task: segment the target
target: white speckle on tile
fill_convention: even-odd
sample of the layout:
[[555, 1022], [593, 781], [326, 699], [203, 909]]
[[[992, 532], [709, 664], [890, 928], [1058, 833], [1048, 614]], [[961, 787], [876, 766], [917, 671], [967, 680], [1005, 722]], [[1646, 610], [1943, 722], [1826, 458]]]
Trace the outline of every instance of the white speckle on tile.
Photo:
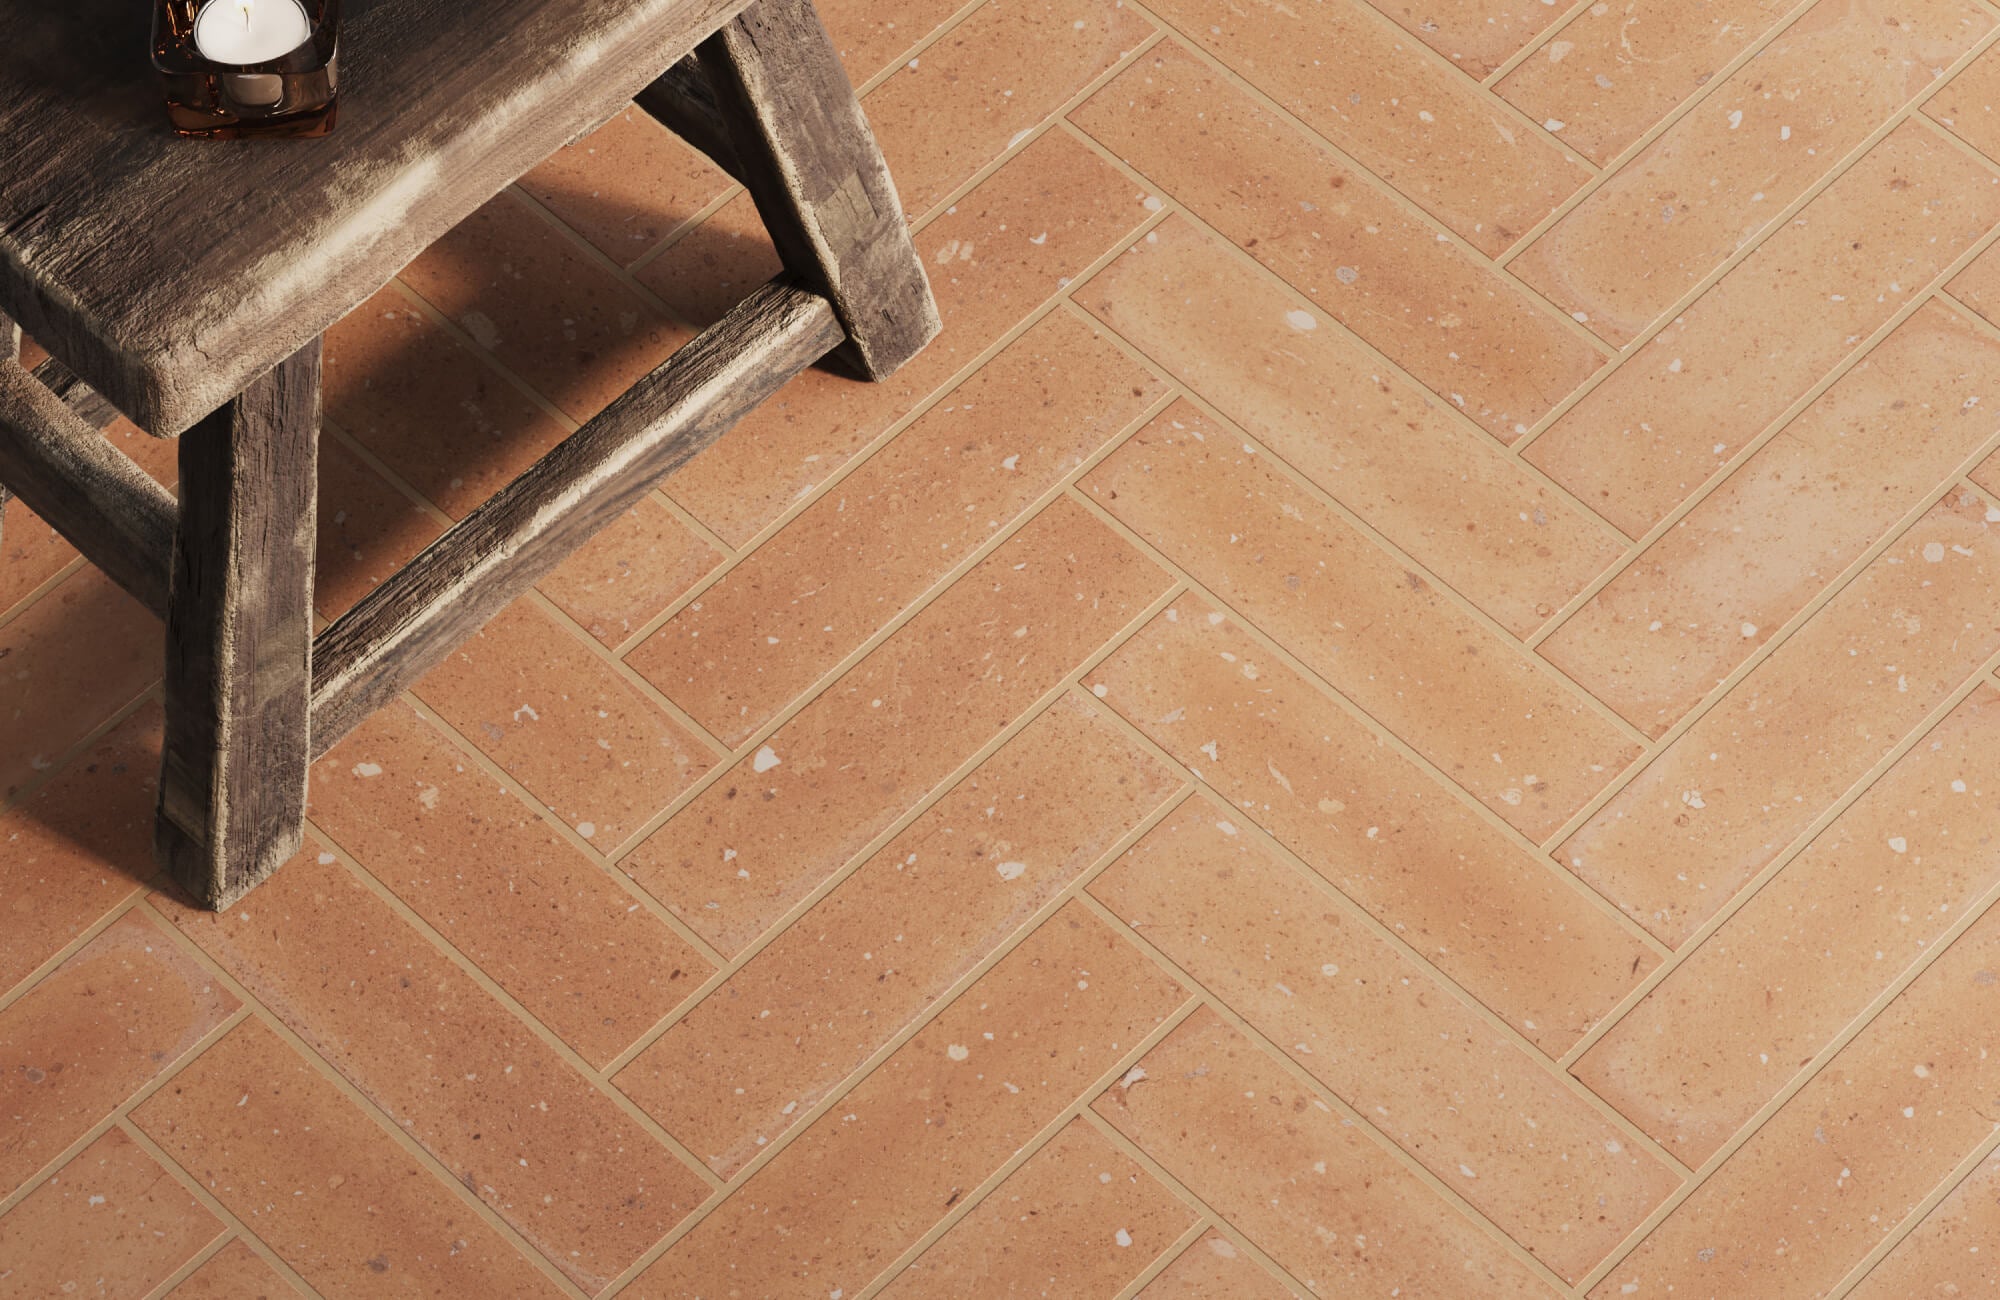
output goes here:
[[380, 765], [370, 762], [363, 762], [355, 765], [352, 770], [353, 774], [360, 777], [370, 778], [382, 775], [383, 769]]
[[1888, 838], [1887, 843], [1891, 850], [1899, 855], [1907, 852], [1907, 841], [1905, 837], [1898, 836]]
[[1751, 638], [1756, 636], [1759, 630], [1757, 626], [1753, 623], [1746, 621], [1740, 624], [1740, 634], [1745, 638]]
[[996, 865], [996, 872], [1004, 880], [1011, 881], [1019, 878], [1026, 870], [1026, 864], [1018, 861], [1003, 861]]
[[1545, 120], [1543, 124], [1548, 131], [1553, 132], [1559, 132], [1564, 129], [1566, 122], [1552, 117]]
[[960, 1044], [952, 1044], [947, 1046], [946, 1053], [949, 1059], [955, 1062], [962, 1062], [968, 1059], [970, 1054], [969, 1048]]
[[1743, 112], [1740, 110], [1732, 110], [1728, 115], [1728, 121], [1730, 129], [1734, 130], [1740, 127], [1743, 119]]
[[1316, 320], [1308, 311], [1296, 309], [1285, 312], [1285, 320], [1290, 327], [1301, 332], [1315, 330], [1317, 325]]
[[1926, 544], [1923, 548], [1922, 553], [1923, 557], [1927, 562], [1938, 563], [1943, 561], [1945, 554], [1945, 548], [1942, 543], [1934, 541]]
[[586, 839], [593, 839], [596, 829], [594, 822], [585, 821], [578, 823], [576, 828], [580, 836]]
[[782, 761], [769, 744], [759, 748], [753, 758], [753, 771], [760, 773], [766, 772], [780, 765]]
[[1114, 1240], [1120, 1248], [1129, 1247], [1133, 1244], [1133, 1238], [1127, 1229], [1119, 1228], [1114, 1235]]

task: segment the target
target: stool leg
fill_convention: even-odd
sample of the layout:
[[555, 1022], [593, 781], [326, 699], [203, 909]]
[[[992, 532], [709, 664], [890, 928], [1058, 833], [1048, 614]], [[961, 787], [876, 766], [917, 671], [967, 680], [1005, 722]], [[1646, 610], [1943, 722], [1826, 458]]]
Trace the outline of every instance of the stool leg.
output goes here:
[[940, 329], [939, 317], [888, 170], [811, 0], [759, 0], [701, 44], [698, 55], [741, 166], [743, 180], [786, 267], [812, 289], [829, 298], [849, 335], [841, 352], [870, 379], [883, 379], [921, 349]]
[[155, 843], [160, 861], [195, 900], [217, 910], [226, 907], [297, 851], [301, 842], [308, 760], [317, 441], [320, 421], [320, 344], [316, 339], [185, 433], [180, 440], [181, 517], [175, 543], [169, 603], [165, 684], [166, 734]]

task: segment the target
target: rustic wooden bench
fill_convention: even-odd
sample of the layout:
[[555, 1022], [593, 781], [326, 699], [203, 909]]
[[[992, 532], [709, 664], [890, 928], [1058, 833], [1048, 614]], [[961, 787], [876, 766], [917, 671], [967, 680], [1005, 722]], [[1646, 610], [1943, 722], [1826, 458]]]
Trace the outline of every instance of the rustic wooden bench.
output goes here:
[[[864, 379], [887, 376], [935, 335], [940, 322], [885, 165], [809, 0], [349, 0], [341, 37], [340, 124], [326, 139], [211, 141], [172, 136], [147, 60], [147, 10], [126, 0], [70, 0], [0, 24], [0, 482], [166, 623], [165, 740], [155, 852], [180, 886], [207, 907], [225, 908], [299, 849], [309, 763], [793, 375], [829, 354]], [[753, 196], [787, 270], [653, 371], [317, 636], [311, 632], [321, 334], [433, 241], [525, 171], [635, 100], [736, 177]], [[99, 433], [114, 408], [157, 437], [179, 437], [178, 501]], [[22, 329], [51, 355], [31, 373], [20, 364]]]

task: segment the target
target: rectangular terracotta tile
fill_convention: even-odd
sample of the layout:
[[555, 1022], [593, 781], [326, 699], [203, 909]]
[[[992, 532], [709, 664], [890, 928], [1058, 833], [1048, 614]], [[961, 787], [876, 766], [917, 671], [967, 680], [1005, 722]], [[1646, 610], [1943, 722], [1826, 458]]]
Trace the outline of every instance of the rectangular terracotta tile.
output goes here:
[[0, 1136], [0, 1187], [9, 1193], [182, 1056], [240, 1005], [168, 937], [137, 913], [127, 913], [104, 930], [0, 1014], [0, 1112], [9, 1118]]
[[1183, 402], [1133, 436], [1083, 480], [1087, 493], [1511, 823], [1537, 841], [1549, 835], [1639, 751], [1521, 649], [1485, 628], [1333, 511]]
[[278, 1300], [298, 1294], [241, 1238], [236, 1238], [213, 1255], [169, 1293], [171, 1300]]
[[1967, 492], [1939, 503], [1815, 616], [1659, 756], [1561, 847], [1558, 857], [1663, 941], [1677, 947], [1996, 651], [2000, 651], [2000, 625], [1991, 614], [2000, 602], [2000, 530], [1984, 520], [1985, 504]]
[[[1602, 337], [1622, 347], [1728, 257], [1766, 230], [1782, 209], [1826, 175], [1844, 156], [1965, 52], [1994, 24], [1989, 12], [1966, 0], [1823, 0], [1515, 258], [1509, 267]], [[1635, 274], [1633, 248], [1644, 247], [1643, 270]]]
[[[326, 417], [454, 519], [462, 517], [511, 481], [566, 435], [565, 427], [424, 312], [406, 290], [391, 283], [340, 321], [325, 335], [323, 371]], [[524, 225], [534, 219], [502, 206], [497, 211]]]
[[2000, 320], [2000, 247], [1990, 246], [1969, 263], [1946, 287], [1948, 292], [1990, 323]]
[[1670, 727], [1992, 436], [2000, 346], [1957, 313], [1928, 302], [1537, 647], [1540, 653], [1642, 730], [1657, 736]]
[[1584, 1082], [1692, 1166], [1703, 1163], [1808, 1061], [2000, 880], [1995, 831], [2000, 793], [2000, 690], [1978, 688], [1578, 1061], [1573, 1070]]
[[1054, 704], [719, 987], [617, 1076], [617, 1085], [726, 1178], [736, 1172], [995, 949], [1175, 790], [1172, 775], [1067, 697]]
[[161, 715], [158, 706], [148, 703], [103, 736], [21, 806], [0, 817], [0, 878], [5, 880], [7, 921], [0, 928], [0, 995], [7, 992], [155, 875], [152, 839], [161, 739]]
[[1402, 1295], [1488, 1300], [1498, 1297], [1552, 1297], [1554, 1290], [1368, 1136], [1282, 1070], [1249, 1040], [1206, 1007], [1199, 1009], [1095, 1102], [1094, 1109], [1309, 1287], [1315, 1296]]
[[2000, 218], [2000, 180], [1927, 129], [1906, 123], [1885, 139], [1556, 422], [1523, 453], [1630, 535], [1639, 536], [1689, 495]]
[[76, 1295], [139, 1297], [157, 1287], [224, 1230], [223, 1224], [123, 1130], [112, 1128], [0, 1218], [0, 1293], [22, 1299]]
[[680, 810], [620, 864], [724, 954], [735, 954], [1095, 651], [1168, 589], [1172, 579], [1081, 508], [1060, 498], [771, 735], [766, 743]]
[[587, 420], [692, 337], [691, 331], [670, 321], [614, 275], [589, 259], [559, 231], [511, 192], [503, 192], [454, 228], [402, 271], [400, 279], [574, 420]]
[[1497, 256], [1589, 179], [1588, 169], [1568, 158], [1545, 132], [1513, 117], [1496, 98], [1356, 0], [1301, 6], [1243, 8], [1226, 0], [1163, 0], [1151, 7], [1191, 43], [1198, 44], [1483, 252]]
[[708, 1188], [619, 1108], [400, 918], [309, 836], [305, 850], [225, 915], [192, 910], [163, 895], [155, 898], [174, 923], [527, 1240], [587, 1291], [599, 1290], [701, 1202]]
[[892, 1300], [970, 1296], [1020, 1298], [1057, 1296], [1111, 1299], [1194, 1223], [1195, 1213], [1083, 1119], [1074, 1120], [878, 1294]]
[[1036, 931], [690, 1232], [622, 1293], [644, 1300], [712, 1295], [724, 1283], [741, 1295], [825, 1295], [857, 1292], [1166, 1019], [1186, 994], [1080, 904], [1070, 904]]
[[723, 560], [723, 556], [686, 525], [655, 497], [647, 496], [578, 549], [538, 583], [537, 588], [604, 645], [616, 647], [671, 604]]
[[2000, 153], [2000, 55], [1989, 49], [1954, 77], [1925, 103], [1923, 112], [1991, 158]]
[[336, 438], [323, 436], [319, 444], [314, 583], [314, 608], [323, 618], [338, 618], [443, 532], [443, 526]]
[[944, 322], [944, 332], [887, 382], [863, 384], [817, 369], [804, 372], [673, 477], [668, 492], [731, 545], [739, 545], [949, 380], [952, 375], [1038, 308], [1068, 281], [1128, 238], [1150, 216], [1141, 194], [1115, 168], [1062, 131], [1041, 136], [915, 237]]
[[1990, 1101], [2000, 1087], [2000, 978], [2000, 913], [1989, 912], [1773, 1116], [1591, 1293], [1595, 1300], [1628, 1296], [1744, 1295], [1778, 1299], [1823, 1295], [1912, 1210], [1994, 1127]]
[[735, 184], [727, 174], [636, 105], [629, 105], [597, 129], [548, 158], [519, 179], [518, 186], [619, 265], [629, 265], [675, 231]]
[[1625, 1147], [1621, 1130], [1561, 1085], [1549, 1063], [1534, 1058], [1463, 1006], [1432, 972], [1370, 932], [1289, 866], [1253, 843], [1203, 799], [1184, 804], [1088, 887], [1092, 893], [1407, 1152], [1564, 1278], [1576, 1282], [1680, 1185], [1680, 1178], [1653, 1155]]
[[535, 815], [512, 790], [497, 785], [410, 707], [398, 701], [372, 717], [312, 767], [309, 814], [320, 828], [586, 1059], [601, 1067], [687, 997], [712, 971], [702, 956]]
[[726, 743], [739, 744], [994, 534], [1015, 519], [1158, 398], [1166, 388], [1106, 339], [1065, 312], [1042, 320], [743, 561], [626, 657], [628, 662]]
[[[242, 1024], [135, 1112], [135, 1122], [281, 1258], [328, 1300], [388, 1295], [542, 1297], [560, 1293], [531, 1263], [266, 1026], [252, 1019]], [[270, 1268], [245, 1249], [229, 1267], [248, 1271], [275, 1295], [293, 1295], [290, 1286], [277, 1286]], [[213, 1259], [173, 1293], [175, 1300], [188, 1296], [244, 1294], [196, 1285], [217, 1263]]]
[[1489, 440], [1449, 417], [1432, 399], [1334, 331], [1321, 331], [1291, 297], [1177, 217], [1103, 271], [1080, 294], [1080, 302], [1227, 416], [1517, 634], [1532, 632], [1626, 548], [1598, 523]]
[[1561, 139], [1601, 166], [1629, 146], [1676, 106], [1705, 86], [1723, 66], [1766, 34], [1799, 5], [1797, 0], [1714, 0], [1696, 7], [1673, 0], [1619, 0], [1592, 6], [1552, 34], [1538, 50], [1495, 85], [1497, 93], [1537, 121], [1562, 121]]
[[1560, 869], [1509, 840], [1282, 663], [1272, 660], [1239, 626], [1195, 599], [1183, 599], [1117, 650], [1088, 679], [1110, 705], [1414, 948], [1551, 1055], [1562, 1055], [1658, 962], [1651, 952], [1560, 876]]
[[2000, 1291], [2000, 1227], [2000, 1155], [1993, 1155], [1965, 1178], [1848, 1294], [1858, 1300], [1899, 1300], [1919, 1296], [1967, 1296]]
[[1211, 1230], [1189, 1247], [1139, 1293], [1138, 1300], [1213, 1300], [1224, 1296], [1239, 1300], [1294, 1300], [1295, 1293], [1219, 1232]]
[[714, 763], [714, 752], [531, 600], [513, 603], [418, 682], [413, 692], [580, 833], [609, 852]]
[[84, 566], [0, 628], [0, 656], [9, 670], [0, 674], [0, 800], [9, 799], [54, 764], [96, 726], [160, 678], [165, 639], [159, 621], [94, 567]]
[[1529, 0], [1382, 0], [1374, 6], [1393, 19], [1413, 37], [1431, 47], [1473, 77], [1482, 79], [1563, 15], [1557, 6]]
[[[1600, 354], [1510, 280], [1445, 240], [1432, 223], [1413, 217], [1356, 170], [1176, 44], [1163, 42], [1071, 114], [1072, 120], [1195, 213], [1501, 440], [1511, 441], [1603, 363]], [[1210, 257], [1253, 302], [1227, 309], [1232, 331], [1296, 339], [1313, 327], [1311, 316], [1262, 286], [1239, 265]], [[1202, 330], [1187, 338], [1163, 322], [1151, 333], [1166, 336], [1178, 354], [1205, 348], [1255, 353], [1255, 343]], [[1160, 240], [1192, 241], [1173, 220], [1159, 227]], [[1095, 310], [1102, 274], [1082, 296]], [[1371, 365], [1357, 349], [1346, 368]], [[1327, 340], [1319, 351], [1343, 346]]]

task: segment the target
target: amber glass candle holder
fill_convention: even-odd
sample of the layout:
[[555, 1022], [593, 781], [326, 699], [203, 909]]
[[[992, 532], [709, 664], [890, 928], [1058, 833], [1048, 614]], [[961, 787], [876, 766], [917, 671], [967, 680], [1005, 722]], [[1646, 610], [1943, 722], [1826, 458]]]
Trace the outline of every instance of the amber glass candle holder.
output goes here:
[[160, 74], [173, 127], [181, 135], [216, 138], [252, 136], [321, 136], [333, 129], [336, 112], [336, 63], [340, 0], [154, 0], [153, 63]]

